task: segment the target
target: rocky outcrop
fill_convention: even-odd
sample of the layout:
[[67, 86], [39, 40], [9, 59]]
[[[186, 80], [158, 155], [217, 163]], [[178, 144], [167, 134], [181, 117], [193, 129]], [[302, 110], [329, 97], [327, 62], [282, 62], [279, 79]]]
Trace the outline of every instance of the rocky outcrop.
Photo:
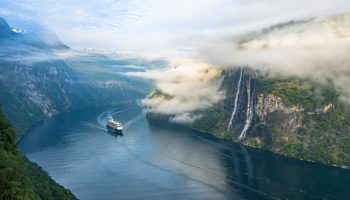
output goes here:
[[269, 130], [279, 130], [283, 132], [293, 133], [297, 134], [301, 132], [301, 129], [303, 125], [304, 116], [304, 112], [305, 112], [303, 108], [299, 106], [287, 106], [283, 101], [281, 97], [276, 96], [272, 94], [258, 94], [258, 100], [256, 106], [256, 113], [260, 123], [265, 126]]

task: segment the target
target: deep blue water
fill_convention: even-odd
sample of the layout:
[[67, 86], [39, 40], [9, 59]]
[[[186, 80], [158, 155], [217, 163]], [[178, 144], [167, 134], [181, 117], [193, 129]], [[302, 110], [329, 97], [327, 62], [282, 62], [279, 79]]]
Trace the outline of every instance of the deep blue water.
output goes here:
[[[140, 107], [132, 104], [84, 110], [53, 117], [46, 120], [34, 128], [19, 142], [21, 152], [40, 165], [58, 182], [68, 188], [79, 198], [83, 200], [135, 199], [163, 200], [168, 199], [317, 199], [350, 199], [350, 170], [341, 169], [287, 158], [265, 151], [250, 149], [231, 142], [217, 139], [209, 135], [185, 129], [172, 127], [165, 124], [150, 125]], [[112, 115], [125, 124], [124, 136], [117, 136], [107, 133], [105, 129], [106, 119]]]

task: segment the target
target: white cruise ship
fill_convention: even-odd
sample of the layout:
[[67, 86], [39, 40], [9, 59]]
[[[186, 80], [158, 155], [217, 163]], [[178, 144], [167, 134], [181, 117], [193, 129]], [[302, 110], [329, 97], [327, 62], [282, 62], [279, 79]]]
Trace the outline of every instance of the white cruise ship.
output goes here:
[[107, 124], [106, 126], [108, 130], [114, 132], [118, 133], [122, 133], [123, 129], [123, 127], [122, 123], [119, 122], [114, 120], [113, 117], [109, 117], [108, 122], [107, 120]]

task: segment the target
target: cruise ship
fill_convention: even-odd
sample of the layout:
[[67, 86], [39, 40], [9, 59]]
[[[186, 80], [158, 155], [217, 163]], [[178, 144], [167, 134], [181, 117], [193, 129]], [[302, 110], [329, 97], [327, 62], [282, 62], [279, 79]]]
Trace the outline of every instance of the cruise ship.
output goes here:
[[108, 130], [116, 133], [120, 133], [121, 134], [123, 130], [123, 126], [122, 123], [119, 122], [114, 120], [113, 117], [109, 117], [108, 122], [107, 120], [107, 124], [106, 126]]

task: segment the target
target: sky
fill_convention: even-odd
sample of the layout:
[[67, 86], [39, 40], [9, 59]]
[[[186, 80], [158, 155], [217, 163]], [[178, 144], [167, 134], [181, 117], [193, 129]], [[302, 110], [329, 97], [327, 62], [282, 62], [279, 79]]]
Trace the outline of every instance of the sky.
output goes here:
[[[168, 69], [152, 70], [144, 72], [131, 72], [126, 75], [147, 78], [153, 80], [158, 91], [169, 95], [173, 98], [154, 97], [145, 99], [141, 102], [154, 112], [175, 115], [171, 120], [180, 123], [192, 122], [200, 118], [195, 111], [209, 108], [225, 98], [225, 91], [220, 91], [220, 69], [246, 66], [271, 72], [270, 76], [298, 76], [305, 79], [311, 78], [321, 83], [328, 79], [332, 79], [342, 95], [342, 99], [350, 104], [350, 34], [350, 0], [175, 0], [63, 0], [37, 0], [0, 0], [0, 15], [6, 19], [12, 27], [28, 29], [35, 27], [35, 23], [43, 25], [56, 33], [64, 43], [75, 49], [91, 48], [119, 52], [129, 52], [135, 55], [147, 58], [163, 58], [169, 61]], [[290, 21], [291, 20], [304, 20], [302, 22], [263, 32], [258, 32], [263, 28]], [[256, 33], [247, 37], [247, 33]]]
[[61, 38], [63, 42], [76, 49], [91, 48], [115, 51], [128, 51], [142, 56], [163, 57], [186, 54], [201, 46], [207, 41], [228, 37], [293, 19], [302, 19], [308, 17], [332, 15], [350, 11], [350, 0], [224, 0], [139, 0], [39, 0], [0, 0], [0, 15], [9, 21], [12, 26], [20, 28], [29, 28], [33, 21], [42, 24], [52, 30]]

